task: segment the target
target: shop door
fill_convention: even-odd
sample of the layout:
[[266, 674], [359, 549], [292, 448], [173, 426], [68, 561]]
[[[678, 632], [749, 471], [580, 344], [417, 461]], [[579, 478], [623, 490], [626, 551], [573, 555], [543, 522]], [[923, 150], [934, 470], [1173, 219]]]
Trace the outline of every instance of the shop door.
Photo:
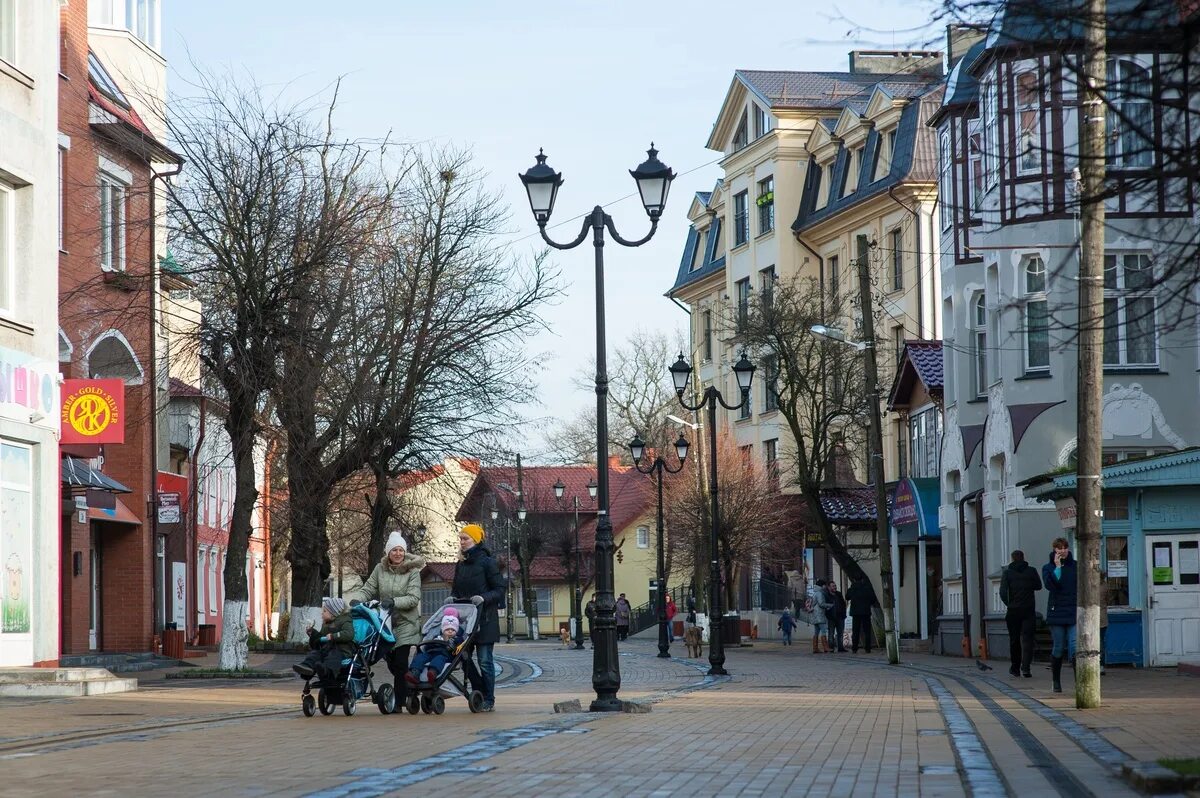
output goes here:
[[1200, 660], [1200, 532], [1191, 534], [1148, 537], [1146, 542], [1149, 567], [1148, 593], [1150, 666], [1172, 666], [1182, 661]]

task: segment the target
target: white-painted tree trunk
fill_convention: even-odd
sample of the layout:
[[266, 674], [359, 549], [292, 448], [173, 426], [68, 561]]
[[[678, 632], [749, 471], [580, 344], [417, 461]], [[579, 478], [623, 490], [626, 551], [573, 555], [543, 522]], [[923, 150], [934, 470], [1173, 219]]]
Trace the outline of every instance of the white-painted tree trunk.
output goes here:
[[290, 616], [287, 642], [308, 643], [308, 637], [307, 630], [310, 625], [314, 628], [320, 628], [322, 624], [321, 617], [321, 607], [299, 606], [293, 606]]
[[540, 633], [539, 620], [537, 616], [535, 616], [528, 619], [529, 625], [530, 638], [533, 640], [540, 640]]
[[223, 607], [223, 618], [221, 638], [219, 650], [219, 668], [223, 670], [235, 670], [245, 668], [248, 660], [248, 601], [225, 600]]

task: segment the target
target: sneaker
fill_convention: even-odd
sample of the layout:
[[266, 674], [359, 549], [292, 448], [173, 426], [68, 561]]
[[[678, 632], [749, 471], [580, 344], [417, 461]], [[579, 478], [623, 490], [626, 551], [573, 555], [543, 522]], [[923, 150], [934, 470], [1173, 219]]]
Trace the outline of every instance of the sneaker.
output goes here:
[[1032, 674], [1030, 670], [1025, 670], [1021, 672], [1021, 676], [1025, 678], [1032, 678]]
[[297, 664], [292, 667], [293, 671], [306, 680], [311, 679], [314, 675], [314, 670], [310, 667], [301, 663], [302, 664]]
[[1014, 665], [1010, 667], [1009, 672], [1011, 676], [1015, 677], [1019, 676], [1020, 671], [1018, 666]]
[[495, 704], [494, 700], [485, 700], [482, 705], [481, 712], [493, 712]]

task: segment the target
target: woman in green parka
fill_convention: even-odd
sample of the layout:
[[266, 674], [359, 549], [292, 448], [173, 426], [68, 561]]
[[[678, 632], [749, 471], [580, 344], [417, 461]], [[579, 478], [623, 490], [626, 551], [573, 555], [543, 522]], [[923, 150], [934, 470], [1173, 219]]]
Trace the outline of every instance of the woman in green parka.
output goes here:
[[407, 691], [404, 675], [407, 671], [411, 648], [421, 641], [420, 607], [421, 583], [421, 571], [426, 563], [422, 557], [407, 552], [407, 543], [399, 531], [392, 531], [387, 539], [384, 559], [378, 563], [359, 591], [361, 601], [377, 600], [387, 608], [390, 604], [392, 627], [396, 642], [387, 659], [388, 669], [393, 674], [397, 706], [403, 706]]

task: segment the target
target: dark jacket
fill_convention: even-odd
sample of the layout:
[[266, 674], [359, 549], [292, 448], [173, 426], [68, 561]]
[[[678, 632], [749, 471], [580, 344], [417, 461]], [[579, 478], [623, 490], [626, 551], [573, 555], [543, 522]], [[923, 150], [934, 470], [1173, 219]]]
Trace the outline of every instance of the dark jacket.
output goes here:
[[1023, 560], [1012, 563], [1003, 570], [1000, 585], [1000, 597], [1008, 609], [1012, 611], [1032, 611], [1035, 606], [1035, 592], [1041, 590], [1043, 585], [1036, 569]]
[[1051, 554], [1049, 562], [1042, 567], [1042, 580], [1048, 593], [1046, 619], [1047, 625], [1064, 626], [1072, 626], [1076, 624], [1077, 596], [1077, 575], [1076, 562], [1070, 553], [1061, 565], [1061, 576], [1056, 578], [1053, 552]]
[[843, 595], [839, 590], [828, 591], [830, 606], [826, 611], [827, 619], [834, 622], [839, 623], [845, 621], [847, 614], [847, 603]]
[[[354, 652], [354, 625], [349, 609], [335, 616], [331, 621], [323, 624], [320, 630], [314, 629], [309, 631], [310, 639], [310, 645], [314, 648], [318, 648], [322, 645], [328, 645], [339, 650], [346, 656], [352, 656]], [[320, 643], [319, 638], [329, 636], [329, 641], [325, 644]]]
[[464, 552], [464, 559], [457, 564], [451, 590], [453, 597], [467, 602], [472, 596], [479, 595], [485, 600], [481, 607], [477, 634], [475, 644], [493, 644], [499, 641], [500, 633], [498, 608], [505, 595], [505, 581], [499, 571], [498, 565], [487, 548], [480, 543]]
[[849, 615], [854, 616], [867, 616], [871, 614], [871, 609], [874, 602], [874, 592], [868, 579], [860, 579], [852, 584], [845, 593], [845, 598], [849, 605]]
[[789, 612], [785, 611], [778, 620], [777, 627], [787, 633], [789, 633], [797, 627], [795, 619], [791, 616]]

